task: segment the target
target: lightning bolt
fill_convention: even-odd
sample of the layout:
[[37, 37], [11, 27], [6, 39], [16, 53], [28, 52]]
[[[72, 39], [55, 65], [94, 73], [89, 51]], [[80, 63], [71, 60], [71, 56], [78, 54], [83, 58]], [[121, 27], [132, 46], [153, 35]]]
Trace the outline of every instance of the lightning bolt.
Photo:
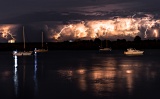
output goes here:
[[144, 38], [147, 38], [147, 34], [146, 33], [148, 29], [148, 25], [145, 31]]
[[1, 26], [0, 29], [0, 33], [2, 38], [8, 39], [9, 35], [10, 37], [10, 38], [15, 40], [15, 36], [14, 38], [15, 35], [11, 35], [13, 34], [10, 32], [11, 27], [12, 28], [14, 27], [11, 25], [4, 25], [6, 26]]
[[53, 36], [56, 40], [59, 40], [57, 39], [61, 37], [61, 33], [67, 28], [72, 28], [74, 26], [70, 25], [69, 25], [65, 26], [65, 27], [61, 29], [59, 33]]

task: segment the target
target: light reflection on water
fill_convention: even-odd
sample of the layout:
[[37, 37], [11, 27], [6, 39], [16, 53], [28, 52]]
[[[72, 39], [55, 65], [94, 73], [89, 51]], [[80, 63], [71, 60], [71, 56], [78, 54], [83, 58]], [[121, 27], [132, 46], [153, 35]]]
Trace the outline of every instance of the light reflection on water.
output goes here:
[[[14, 83], [15, 97], [18, 99], [20, 97], [24, 97], [20, 95], [23, 94], [21, 95], [25, 94], [25, 88], [27, 84], [25, 83], [27, 82], [26, 79], [27, 81], [26, 74], [27, 69], [26, 71], [26, 64], [25, 66], [26, 62], [25, 57], [26, 56], [22, 57], [13, 56], [14, 62], [14, 69], [13, 73], [14, 73], [13, 77]], [[35, 54], [34, 57], [34, 68], [33, 79], [34, 84], [33, 86], [34, 90], [33, 93], [34, 91], [34, 96], [35, 98], [38, 94], [38, 89], [37, 74], [37, 54]], [[21, 69], [22, 69], [22, 73], [20, 74], [22, 78], [21, 77], [22, 81], [22, 84], [19, 80], [18, 73], [18, 66], [19, 68], [18, 62], [18, 58], [21, 58], [23, 62], [23, 65]], [[19, 86], [19, 85], [20, 82], [20, 85], [23, 85], [21, 86]], [[21, 88], [23, 89], [20, 89]]]
[[[115, 83], [116, 83], [116, 79], [115, 79], [117, 75], [117, 73], [115, 69], [116, 68], [109, 68], [111, 67], [106, 68], [94, 67], [96, 68], [92, 68], [92, 70], [81, 69], [75, 70], [59, 70], [59, 72], [62, 76], [69, 77], [71, 77], [67, 79], [72, 79], [72, 80], [76, 79], [77, 80], [76, 82], [78, 83], [77, 87], [78, 87], [83, 91], [91, 91], [91, 93], [98, 95], [107, 95], [106, 93], [108, 92], [113, 92], [116, 86]], [[103, 92], [107, 92], [105, 93]]]
[[18, 94], [18, 80], [17, 67], [18, 66], [17, 61], [17, 56], [13, 56], [14, 58], [14, 77], [13, 75], [14, 82], [15, 92], [16, 98]]
[[37, 53], [35, 53], [34, 57], [35, 55], [34, 60], [34, 73], [33, 77], [34, 83], [35, 84], [34, 87], [34, 95], [37, 96], [38, 94], [38, 87], [37, 74]]
[[[123, 97], [134, 96], [134, 98], [137, 98], [139, 94], [138, 92], [144, 92], [142, 95], [145, 93], [151, 93], [149, 94], [145, 94], [145, 97], [157, 96], [159, 95], [155, 92], [159, 92], [160, 85], [156, 83], [160, 83], [159, 79], [160, 77], [160, 63], [156, 55], [132, 56], [126, 56], [120, 53], [116, 54], [112, 53], [112, 54], [99, 53], [95, 52], [72, 52], [54, 51], [47, 54], [35, 54], [34, 56], [22, 57], [8, 57], [7, 61], [1, 61], [4, 66], [0, 66], [0, 88], [1, 86], [0, 92], [5, 94], [1, 94], [2, 98], [19, 99], [26, 97], [29, 99], [50, 98], [48, 97], [54, 98], [66, 95], [73, 95], [71, 90], [76, 90], [72, 92], [80, 92], [95, 96], [99, 98], [104, 97], [111, 98], [121, 96]], [[76, 88], [74, 89], [67, 90], [69, 86]], [[14, 63], [8, 63], [8, 60], [12, 60]], [[78, 97], [76, 93], [74, 98]], [[5, 88], [6, 85], [9, 88]]]
[[102, 60], [100, 60], [99, 59], [99, 57], [95, 58], [94, 56], [94, 60], [99, 60], [99, 61], [98, 63], [93, 64], [93, 66], [88, 66], [90, 67], [89, 69], [87, 68], [67, 69], [60, 70], [58, 71], [60, 75], [64, 76], [66, 78], [68, 77], [77, 83], [77, 87], [82, 91], [91, 93], [97, 96], [112, 96], [112, 95], [117, 93], [120, 94], [128, 93], [128, 95], [133, 95], [133, 92], [135, 88], [135, 85], [140, 82], [140, 83], [144, 81], [140, 78], [151, 80], [149, 79], [154, 79], [154, 76], [155, 78], [157, 74], [156, 71], [148, 69], [151, 65], [151, 63], [148, 64], [149, 61], [145, 63], [144, 59], [140, 60], [136, 59], [137, 55], [135, 58], [129, 58], [133, 56], [131, 56], [129, 57], [125, 59], [120, 59], [116, 57], [107, 57]]

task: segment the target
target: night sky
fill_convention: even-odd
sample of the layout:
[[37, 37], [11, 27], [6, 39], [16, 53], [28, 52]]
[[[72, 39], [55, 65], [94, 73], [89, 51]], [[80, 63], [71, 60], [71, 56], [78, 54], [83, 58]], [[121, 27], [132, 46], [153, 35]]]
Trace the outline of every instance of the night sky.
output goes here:
[[[1, 35], [0, 42], [6, 42], [10, 39], [16, 39], [17, 43], [21, 41], [21, 36], [22, 26], [25, 26], [25, 32], [28, 38], [28, 42], [34, 42], [42, 40], [40, 37], [42, 30], [45, 34], [45, 36], [48, 41], [53, 41], [57, 40], [61, 41], [73, 39], [93, 39], [97, 37], [104, 39], [109, 38], [107, 39], [113, 40], [117, 39], [117, 36], [119, 36], [126, 39], [132, 37], [132, 38], [138, 35], [145, 39], [146, 38], [159, 38], [160, 25], [159, 27], [160, 21], [159, 22], [160, 6], [159, 8], [160, 0], [2, 0], [0, 2], [0, 25], [1, 23], [0, 29]], [[130, 24], [129, 28], [123, 30], [117, 29], [120, 28], [119, 23], [129, 24], [125, 22], [127, 22], [128, 18], [133, 19]], [[96, 27], [102, 28], [98, 30], [93, 30], [93, 24], [102, 24]], [[87, 31], [80, 32], [80, 27]], [[108, 24], [112, 27], [108, 29]], [[134, 32], [132, 36], [131, 31], [135, 31]], [[112, 20], [115, 22], [108, 23]], [[67, 28], [62, 31], [60, 31], [64, 28]], [[127, 26], [122, 25], [126, 28]], [[136, 24], [141, 26], [134, 25]], [[147, 18], [145, 22], [145, 18]], [[112, 30], [113, 28], [114, 26], [114, 30]], [[116, 21], [119, 20], [121, 21]], [[102, 32], [103, 29], [103, 34]], [[116, 34], [116, 39], [115, 37]]]

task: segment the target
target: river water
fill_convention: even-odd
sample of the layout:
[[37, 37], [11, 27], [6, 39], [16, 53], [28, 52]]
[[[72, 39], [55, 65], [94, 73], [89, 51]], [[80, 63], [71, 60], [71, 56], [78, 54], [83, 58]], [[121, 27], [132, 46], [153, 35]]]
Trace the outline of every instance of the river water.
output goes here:
[[38, 53], [32, 56], [28, 56], [20, 57], [12, 56], [12, 52], [0, 52], [0, 99], [57, 99], [61, 98], [65, 99], [141, 99], [154, 99], [160, 98], [159, 94], [160, 90], [160, 59], [159, 61], [160, 54], [160, 50], [153, 49], [155, 50], [145, 50], [144, 55], [136, 56], [127, 56], [123, 54], [123, 50], [114, 50], [110, 52], [100, 52], [96, 50], [83, 50], [79, 51], [73, 50], [58, 50], [50, 51], [46, 53]]

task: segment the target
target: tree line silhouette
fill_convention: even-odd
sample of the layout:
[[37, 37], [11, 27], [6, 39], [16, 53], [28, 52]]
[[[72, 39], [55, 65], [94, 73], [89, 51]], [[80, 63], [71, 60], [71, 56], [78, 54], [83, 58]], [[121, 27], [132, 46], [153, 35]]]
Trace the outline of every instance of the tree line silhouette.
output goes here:
[[[133, 41], [128, 41], [125, 39], [118, 39], [115, 41], [106, 40], [102, 40], [98, 38], [96, 38], [93, 40], [76, 40], [72, 42], [68, 41], [60, 42], [44, 42], [44, 48], [48, 48], [50, 50], [97, 50], [101, 47], [110, 47], [114, 50], [115, 49], [126, 49], [132, 47], [130, 48], [143, 49], [160, 49], [160, 41], [159, 39], [155, 39], [151, 40], [149, 39], [143, 40], [142, 41], [140, 36], [136, 36]], [[0, 43], [0, 50], [3, 51], [7, 51], [20, 50], [24, 50], [23, 48], [23, 44], [22, 42], [20, 43]], [[36, 48], [41, 48], [41, 42], [31, 42], [27, 43], [26, 41], [26, 50], [34, 50]]]

